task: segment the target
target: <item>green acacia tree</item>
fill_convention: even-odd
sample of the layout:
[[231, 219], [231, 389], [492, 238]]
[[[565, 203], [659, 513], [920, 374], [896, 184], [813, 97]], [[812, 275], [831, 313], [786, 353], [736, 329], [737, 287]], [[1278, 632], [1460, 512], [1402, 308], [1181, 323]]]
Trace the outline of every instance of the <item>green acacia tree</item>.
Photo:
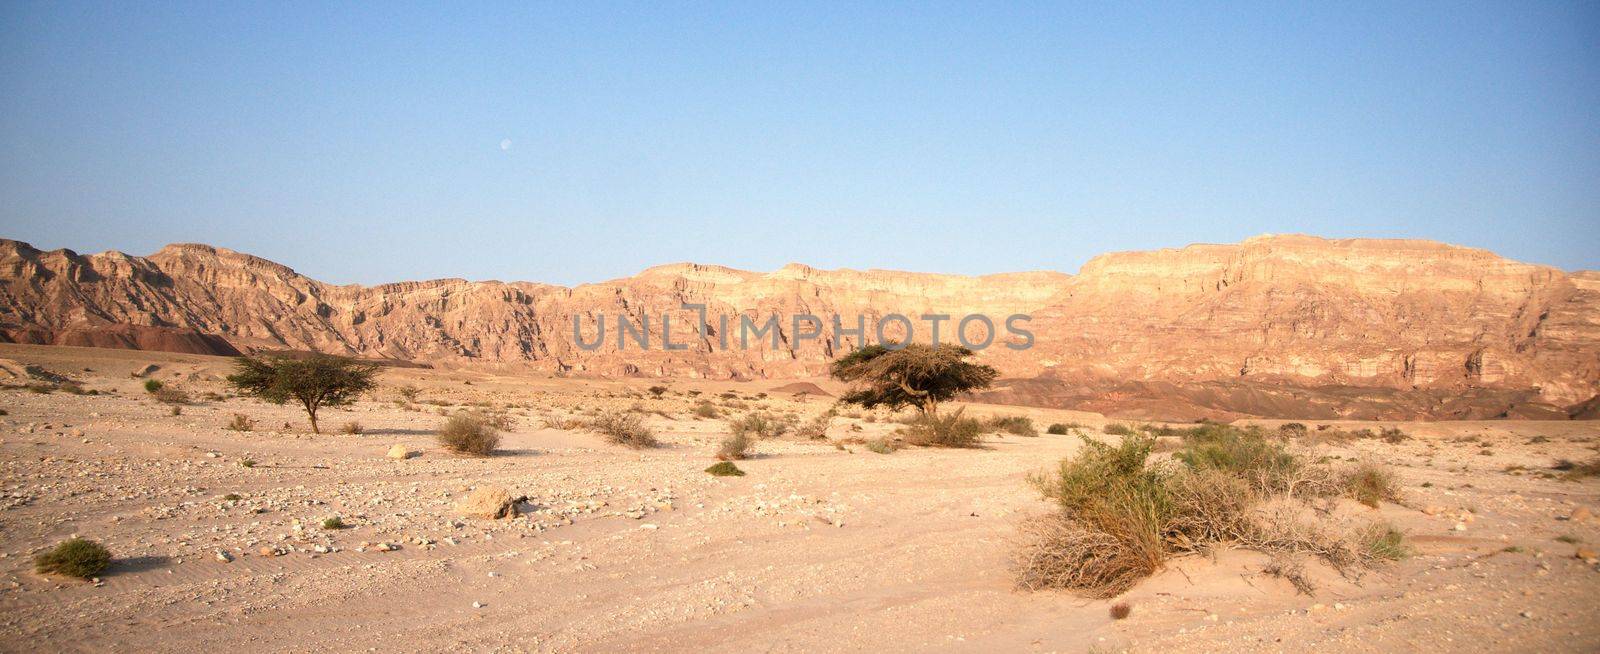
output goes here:
[[987, 388], [998, 375], [993, 367], [966, 361], [974, 352], [968, 348], [949, 344], [931, 345], [911, 344], [899, 349], [890, 349], [880, 345], [864, 347], [834, 361], [829, 372], [835, 378], [852, 384], [854, 388], [840, 398], [842, 402], [860, 405], [869, 409], [881, 405], [896, 409], [913, 405], [923, 414], [930, 417], [937, 415], [937, 405], [966, 392]]
[[318, 354], [305, 358], [293, 358], [277, 355], [262, 357], [240, 357], [235, 360], [236, 372], [228, 377], [228, 383], [241, 392], [278, 404], [284, 404], [292, 400], [301, 404], [307, 413], [314, 432], [319, 433], [317, 413], [321, 407], [347, 405], [364, 393], [376, 387], [375, 377], [379, 368], [378, 364], [329, 355]]

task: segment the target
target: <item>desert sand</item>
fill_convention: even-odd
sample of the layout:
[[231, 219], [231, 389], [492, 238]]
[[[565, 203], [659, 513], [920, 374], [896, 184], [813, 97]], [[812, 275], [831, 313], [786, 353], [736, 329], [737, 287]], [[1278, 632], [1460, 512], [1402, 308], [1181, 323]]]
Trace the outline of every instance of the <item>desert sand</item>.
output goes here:
[[[986, 435], [983, 449], [869, 452], [856, 440], [891, 433], [898, 425], [868, 415], [834, 418], [825, 441], [763, 440], [740, 478], [705, 474], [727, 423], [693, 416], [691, 390], [719, 404], [815, 416], [832, 406], [832, 398], [772, 391], [780, 382], [589, 380], [408, 368], [385, 369], [379, 390], [349, 408], [324, 410], [323, 426], [359, 421], [364, 433], [311, 435], [300, 410], [226, 395], [224, 357], [56, 346], [0, 345], [5, 368], [66, 375], [98, 395], [31, 392], [16, 378], [0, 394], [0, 558], [0, 650], [9, 651], [1133, 651], [1600, 651], [1600, 571], [1591, 557], [1600, 539], [1600, 480], [1565, 481], [1546, 472], [1558, 459], [1589, 460], [1600, 444], [1594, 421], [1337, 423], [1345, 426], [1398, 427], [1413, 437], [1397, 445], [1372, 439], [1324, 447], [1329, 456], [1379, 461], [1398, 473], [1404, 502], [1367, 510], [1405, 531], [1413, 556], [1354, 576], [1313, 568], [1313, 596], [1261, 571], [1265, 557], [1247, 550], [1179, 559], [1122, 597], [1132, 615], [1114, 621], [1108, 601], [1016, 589], [1009, 562], [1019, 521], [1051, 508], [1024, 479], [1082, 447], [1077, 435]], [[474, 458], [445, 453], [432, 440], [444, 413], [466, 406], [502, 408], [516, 420], [493, 457]], [[560, 420], [607, 406], [645, 410], [665, 446], [644, 451], [619, 447]], [[93, 582], [39, 575], [31, 556], [74, 534], [100, 541], [118, 558]], [[495, 484], [525, 498], [515, 519], [463, 518], [455, 504], [473, 489]], [[1095, 438], [1108, 420], [1100, 414], [968, 403], [970, 415], [1026, 415], [1040, 425], [1071, 421]], [[194, 396], [178, 415], [145, 394], [139, 372]], [[256, 422], [252, 432], [225, 429], [236, 412]], [[420, 454], [402, 461], [384, 456], [398, 443]], [[396, 388], [416, 386], [417, 403], [402, 402]], [[644, 389], [660, 382], [670, 389], [657, 399]], [[329, 516], [340, 516], [347, 528], [323, 529]]]

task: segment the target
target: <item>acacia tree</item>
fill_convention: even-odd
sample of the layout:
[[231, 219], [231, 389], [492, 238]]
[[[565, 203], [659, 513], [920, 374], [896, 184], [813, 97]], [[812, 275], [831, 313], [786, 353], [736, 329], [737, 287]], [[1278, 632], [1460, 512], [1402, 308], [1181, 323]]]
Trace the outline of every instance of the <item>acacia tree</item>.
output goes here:
[[892, 350], [881, 345], [873, 345], [859, 349], [833, 362], [830, 372], [834, 378], [853, 384], [852, 390], [841, 397], [841, 401], [871, 408], [881, 405], [896, 409], [913, 405], [926, 416], [935, 417], [938, 403], [950, 400], [962, 393], [989, 387], [998, 374], [994, 367], [965, 361], [974, 354], [969, 348], [950, 344], [929, 345], [909, 344], [902, 348]]
[[228, 382], [241, 392], [278, 404], [294, 400], [301, 404], [307, 413], [314, 432], [318, 434], [317, 411], [324, 406], [337, 406], [349, 404], [360, 395], [376, 386], [374, 378], [379, 368], [378, 364], [318, 353], [308, 358], [292, 358], [276, 355], [265, 357], [240, 357], [235, 360], [236, 373], [228, 377]]

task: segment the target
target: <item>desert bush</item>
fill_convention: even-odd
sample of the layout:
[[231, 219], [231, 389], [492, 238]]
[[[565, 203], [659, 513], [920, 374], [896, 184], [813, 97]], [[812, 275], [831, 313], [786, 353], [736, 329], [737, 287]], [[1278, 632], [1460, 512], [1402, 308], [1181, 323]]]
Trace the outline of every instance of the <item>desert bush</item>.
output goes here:
[[893, 439], [880, 437], [869, 441], [865, 441], [864, 445], [868, 450], [878, 454], [891, 454], [899, 449], [899, 442]]
[[1095, 597], [1114, 597], [1160, 567], [1166, 558], [1175, 554], [1202, 553], [1233, 544], [1276, 555], [1314, 555], [1341, 569], [1389, 558], [1403, 544], [1399, 532], [1372, 526], [1355, 535], [1338, 533], [1307, 512], [1307, 504], [1296, 499], [1336, 492], [1339, 479], [1327, 467], [1305, 463], [1255, 430], [1206, 423], [1184, 431], [1184, 447], [1170, 459], [1149, 457], [1156, 438], [1148, 434], [1127, 435], [1114, 446], [1083, 436], [1085, 447], [1077, 456], [1063, 460], [1055, 471], [1030, 478], [1040, 491], [1059, 505], [1058, 512], [1023, 524], [1024, 539], [1014, 560], [1018, 582], [1023, 588], [1063, 587]]
[[918, 416], [908, 427], [904, 428], [905, 442], [914, 445], [926, 447], [941, 447], [964, 448], [977, 447], [984, 429], [983, 425], [978, 419], [963, 417], [963, 408], [946, 415], [926, 414]]
[[649, 393], [655, 397], [659, 398], [669, 390], [666, 386], [652, 386], [647, 389]]
[[1347, 473], [1344, 479], [1349, 495], [1360, 503], [1374, 508], [1378, 507], [1380, 501], [1399, 501], [1398, 486], [1393, 473], [1383, 466], [1368, 462], [1363, 462]]
[[1131, 615], [1132, 608], [1130, 604], [1126, 602], [1119, 602], [1110, 607], [1109, 614], [1114, 620], [1123, 620]]
[[1019, 436], [1038, 437], [1038, 432], [1030, 418], [1023, 416], [993, 416], [986, 423], [988, 428]]
[[1410, 436], [1400, 429], [1391, 427], [1380, 429], [1379, 437], [1387, 443], [1396, 444], [1410, 439]]
[[172, 405], [186, 405], [190, 403], [190, 398], [188, 394], [180, 389], [169, 387], [162, 387], [151, 393], [153, 398], [162, 403]]
[[744, 476], [745, 472], [738, 468], [735, 464], [730, 461], [722, 461], [707, 468], [705, 471], [714, 476]]
[[729, 435], [722, 440], [716, 455], [719, 460], [727, 461], [747, 458], [753, 442], [747, 433], [737, 432]]
[[1410, 555], [1410, 548], [1404, 544], [1404, 537], [1402, 533], [1390, 525], [1383, 523], [1371, 525], [1363, 534], [1361, 541], [1364, 547], [1364, 552], [1367, 557], [1373, 560], [1387, 560], [1391, 561], [1404, 559]]
[[177, 405], [170, 406], [169, 414], [172, 416], [177, 416], [181, 415], [182, 411], [182, 406]]
[[81, 538], [75, 538], [61, 543], [54, 548], [37, 556], [35, 560], [35, 567], [38, 572], [46, 574], [57, 574], [87, 579], [95, 576], [109, 567], [112, 557], [108, 549], [99, 543]]
[[1309, 432], [1307, 426], [1302, 423], [1294, 422], [1279, 425], [1278, 431], [1279, 435], [1286, 438], [1304, 438]]
[[1128, 425], [1120, 423], [1109, 423], [1103, 427], [1103, 433], [1110, 435], [1129, 436], [1133, 436], [1138, 434], [1137, 430]]
[[412, 403], [416, 401], [420, 391], [417, 387], [408, 384], [395, 388], [396, 392], [402, 397], [405, 402]]
[[344, 529], [347, 525], [343, 522], [341, 517], [337, 516], [333, 516], [325, 519], [322, 523], [322, 528], [328, 530], [333, 530]]
[[254, 423], [247, 415], [240, 413], [235, 413], [226, 427], [227, 429], [238, 432], [248, 432], [253, 431]]
[[485, 456], [493, 452], [499, 443], [499, 432], [483, 415], [467, 412], [450, 416], [438, 431], [436, 437], [441, 446], [453, 452]]
[[163, 383], [155, 379], [147, 379], [143, 384], [144, 390], [148, 393], [155, 393], [163, 388]]
[[788, 432], [792, 425], [789, 421], [763, 411], [757, 411], [745, 415], [738, 419], [729, 421], [729, 428], [732, 433], [761, 439], [778, 438]]
[[1296, 478], [1301, 464], [1298, 458], [1288, 452], [1283, 444], [1267, 440], [1257, 428], [1241, 429], [1226, 425], [1208, 424], [1193, 429], [1184, 435], [1185, 447], [1173, 456], [1195, 469], [1218, 469], [1243, 478], [1259, 491], [1285, 491]]
[[601, 413], [590, 421], [589, 428], [606, 437], [609, 442], [628, 446], [636, 449], [654, 447], [658, 445], [654, 432], [645, 425], [642, 418], [636, 414], [618, 411], [610, 411]]
[[1047, 427], [1047, 433], [1053, 435], [1065, 435], [1069, 433], [1073, 427], [1063, 423], [1053, 423]]
[[1553, 469], [1562, 473], [1561, 478], [1570, 481], [1576, 481], [1586, 478], [1600, 475], [1600, 458], [1595, 458], [1585, 462], [1576, 462], [1564, 459], [1560, 460], [1554, 465]]
[[364, 427], [360, 422], [354, 421], [349, 421], [341, 425], [340, 431], [345, 434], [350, 435], [358, 435], [364, 433]]
[[696, 404], [692, 412], [696, 417], [706, 419], [715, 419], [720, 415], [716, 406], [708, 400], [702, 400]]
[[820, 414], [805, 422], [795, 429], [796, 437], [805, 440], [822, 440], [827, 438], [827, 431], [831, 422], [831, 417], [827, 414]]

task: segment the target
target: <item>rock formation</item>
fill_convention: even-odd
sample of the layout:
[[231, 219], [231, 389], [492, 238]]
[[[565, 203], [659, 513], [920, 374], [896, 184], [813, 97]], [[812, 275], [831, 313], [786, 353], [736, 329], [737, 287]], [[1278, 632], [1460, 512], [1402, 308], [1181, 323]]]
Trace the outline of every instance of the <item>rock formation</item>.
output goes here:
[[[1062, 404], [1130, 384], [1132, 397], [1176, 392], [1201, 407], [1219, 408], [1220, 396], [1262, 398], [1278, 389], [1355, 387], [1411, 394], [1396, 415], [1478, 415], [1444, 409], [1450, 398], [1491, 392], [1508, 415], [1518, 402], [1565, 407], [1589, 400], [1600, 390], [1600, 271], [1570, 272], [1507, 260], [1486, 251], [1424, 241], [1262, 236], [1241, 243], [1103, 255], [1085, 264], [1077, 275], [1041, 271], [972, 277], [887, 271], [819, 270], [795, 264], [765, 274], [699, 264], [662, 265], [627, 278], [569, 288], [535, 283], [448, 279], [364, 287], [324, 284], [264, 259], [207, 245], [173, 244], [147, 257], [38, 250], [22, 242], [0, 240], [0, 339], [17, 342], [122, 347], [219, 354], [274, 349], [307, 350], [453, 366], [525, 367], [558, 373], [719, 378], [793, 378], [821, 375], [834, 355], [832, 315], [849, 331], [861, 315], [866, 333], [843, 335], [840, 350], [871, 339], [878, 319], [892, 313], [909, 316], [918, 339], [929, 337], [924, 314], [946, 314], [941, 336], [947, 341], [963, 315], [988, 315], [1000, 336], [979, 356], [1017, 383], [1003, 384], [999, 395]], [[1010, 350], [1003, 320], [1014, 313], [1032, 316], [1019, 325], [1035, 337], [1030, 349]], [[759, 325], [779, 315], [774, 334], [751, 338], [748, 350], [738, 344], [741, 316]], [[823, 317], [819, 339], [804, 340], [790, 317], [799, 313]], [[619, 317], [649, 335], [649, 351], [617, 331]], [[574, 342], [574, 318], [584, 342], [593, 343], [603, 315], [605, 339], [591, 351]], [[697, 333], [700, 316], [683, 304], [706, 304], [707, 334]], [[663, 350], [664, 316], [670, 319], [670, 341], [685, 349]], [[974, 322], [967, 334], [979, 341], [986, 329]]]

